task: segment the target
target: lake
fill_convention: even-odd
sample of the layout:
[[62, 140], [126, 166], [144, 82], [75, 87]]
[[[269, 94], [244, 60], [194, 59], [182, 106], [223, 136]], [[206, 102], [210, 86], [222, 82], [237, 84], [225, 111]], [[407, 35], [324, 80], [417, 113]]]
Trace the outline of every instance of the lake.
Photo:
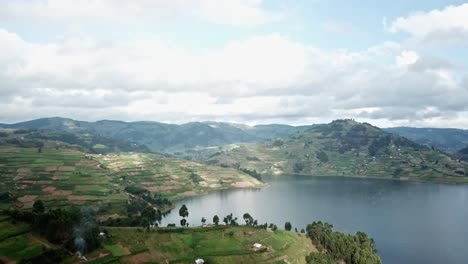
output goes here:
[[335, 177], [282, 176], [265, 178], [270, 186], [257, 190], [245, 190], [241, 189], [216, 192], [203, 196], [186, 199], [177, 203], [175, 210], [163, 219], [163, 225], [170, 223], [179, 223], [178, 210], [183, 203], [187, 205], [189, 212], [189, 222], [191, 226], [201, 224], [201, 218], [206, 217], [209, 223], [217, 213], [222, 223], [223, 217], [230, 213], [239, 218], [238, 222], [244, 224], [242, 216], [245, 212], [250, 213], [259, 223], [272, 222], [283, 228], [286, 221], [290, 221], [295, 228], [302, 229], [309, 223], [320, 220], [333, 224], [335, 230], [350, 233], [361, 231], [365, 232], [374, 239], [383, 262], [387, 264], [442, 263], [468, 263], [468, 186], [444, 185], [421, 183]]

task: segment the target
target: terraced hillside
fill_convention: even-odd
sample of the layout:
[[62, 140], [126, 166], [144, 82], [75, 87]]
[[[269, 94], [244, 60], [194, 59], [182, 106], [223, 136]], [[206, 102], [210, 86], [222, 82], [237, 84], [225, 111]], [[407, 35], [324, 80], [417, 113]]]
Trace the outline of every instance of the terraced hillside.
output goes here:
[[229, 188], [260, 187], [263, 183], [238, 170], [214, 167], [154, 154], [137, 154], [133, 153], [109, 155], [87, 154], [71, 149], [64, 149], [0, 147], [0, 207], [4, 208], [13, 205], [22, 208], [30, 208], [34, 202], [39, 199], [43, 200], [48, 207], [60, 206], [79, 205], [98, 207], [100, 215], [122, 216], [127, 214], [125, 206], [129, 200], [129, 193], [125, 189], [129, 187], [144, 189], [147, 195], [162, 197], [172, 200], [205, 193], [210, 191]]
[[446, 182], [468, 183], [468, 164], [444, 153], [415, 143], [398, 135], [387, 133], [380, 129], [365, 123], [359, 123], [352, 120], [337, 120], [329, 124], [316, 126], [305, 132], [282, 140], [275, 140], [260, 144], [252, 144], [240, 146], [232, 150], [219, 153], [209, 159], [207, 163], [230, 167], [239, 167], [243, 169], [254, 170], [262, 174], [301, 174], [322, 176], [345, 176], [391, 178], [407, 180], [418, 180]]

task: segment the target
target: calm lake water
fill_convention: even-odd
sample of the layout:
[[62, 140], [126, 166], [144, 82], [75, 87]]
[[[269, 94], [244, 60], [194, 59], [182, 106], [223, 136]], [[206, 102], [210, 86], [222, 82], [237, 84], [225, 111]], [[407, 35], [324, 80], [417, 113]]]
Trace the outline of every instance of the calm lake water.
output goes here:
[[242, 216], [245, 212], [250, 213], [259, 223], [272, 222], [283, 228], [286, 221], [290, 221], [295, 228], [302, 229], [309, 223], [320, 220], [333, 224], [336, 230], [348, 233], [363, 231], [375, 239], [381, 258], [385, 264], [444, 263], [468, 263], [468, 186], [459, 186], [404, 182], [330, 177], [282, 176], [265, 179], [269, 186], [259, 190], [234, 190], [222, 191], [184, 200], [176, 204], [176, 209], [163, 220], [163, 224], [179, 222], [178, 210], [183, 203], [187, 205], [189, 212], [189, 222], [191, 226], [200, 225], [202, 216], [211, 222], [213, 215], [218, 214], [221, 223], [224, 216], [231, 213], [239, 218], [239, 223], [244, 223]]

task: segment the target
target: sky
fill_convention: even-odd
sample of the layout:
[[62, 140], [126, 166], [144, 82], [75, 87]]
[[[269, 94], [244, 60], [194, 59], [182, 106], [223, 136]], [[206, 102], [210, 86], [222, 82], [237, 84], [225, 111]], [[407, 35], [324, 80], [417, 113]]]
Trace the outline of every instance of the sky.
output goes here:
[[296, 125], [322, 123], [341, 118], [351, 118], [380, 126], [453, 127], [468, 129], [468, 2], [433, 0], [354, 1], [322, 0], [40, 0], [10, 0], [0, 2], [0, 123], [10, 123], [44, 117], [58, 116], [90, 121], [106, 119], [133, 121], [142, 120], [178, 123], [209, 120], [253, 124], [280, 123]]

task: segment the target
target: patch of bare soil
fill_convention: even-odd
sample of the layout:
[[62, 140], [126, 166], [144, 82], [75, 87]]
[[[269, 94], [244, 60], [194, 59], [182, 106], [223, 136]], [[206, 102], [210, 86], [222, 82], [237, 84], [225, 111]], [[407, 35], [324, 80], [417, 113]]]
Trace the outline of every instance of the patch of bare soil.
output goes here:
[[71, 171], [75, 171], [75, 167], [73, 166], [59, 166], [58, 169], [58, 171], [65, 171], [69, 172]]
[[19, 201], [23, 203], [33, 202], [38, 196], [36, 195], [25, 195], [25, 196], [18, 198]]
[[52, 192], [52, 195], [55, 196], [69, 196], [73, 194], [73, 191], [65, 190], [56, 190]]
[[56, 187], [52, 186], [48, 186], [42, 189], [43, 192], [50, 192], [48, 193], [55, 191], [56, 189]]

